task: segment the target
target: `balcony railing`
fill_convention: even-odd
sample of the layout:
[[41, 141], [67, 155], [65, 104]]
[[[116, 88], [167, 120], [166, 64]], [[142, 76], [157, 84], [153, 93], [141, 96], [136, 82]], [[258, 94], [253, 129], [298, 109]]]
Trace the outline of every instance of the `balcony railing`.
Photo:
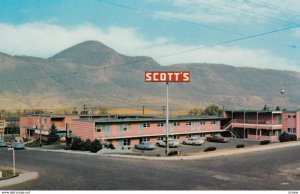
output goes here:
[[244, 124], [242, 123], [249, 124], [258, 124], [271, 125], [272, 123], [271, 121], [265, 120], [254, 120], [244, 119], [246, 120], [242, 119], [233, 119], [232, 123], [239, 123]]

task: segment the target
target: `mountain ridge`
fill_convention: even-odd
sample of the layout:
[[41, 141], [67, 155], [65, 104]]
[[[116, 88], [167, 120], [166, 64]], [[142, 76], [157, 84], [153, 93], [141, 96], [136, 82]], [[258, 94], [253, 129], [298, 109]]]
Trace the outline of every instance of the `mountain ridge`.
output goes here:
[[191, 71], [191, 83], [170, 83], [170, 102], [172, 107], [176, 109], [191, 108], [197, 106], [205, 106], [211, 103], [216, 103], [222, 106], [258, 108], [262, 107], [266, 104], [272, 106], [297, 107], [300, 97], [300, 93], [295, 85], [289, 86], [288, 95], [282, 97], [279, 92], [282, 83], [291, 83], [300, 82], [300, 73], [293, 71], [284, 71], [269, 69], [263, 69], [247, 67], [235, 67], [230, 65], [202, 63], [184, 63], [162, 66], [150, 57], [144, 56], [126, 56], [97, 41], [86, 41], [68, 48], [47, 59], [29, 56], [20, 56], [0, 55], [0, 77], [3, 78], [0, 87], [0, 107], [7, 108], [11, 107], [18, 108], [81, 107], [84, 103], [92, 106], [121, 107], [134, 107], [146, 105], [154, 109], [160, 109], [165, 103], [165, 88], [163, 83], [144, 83], [144, 70], [174, 70], [179, 71], [186, 70]]

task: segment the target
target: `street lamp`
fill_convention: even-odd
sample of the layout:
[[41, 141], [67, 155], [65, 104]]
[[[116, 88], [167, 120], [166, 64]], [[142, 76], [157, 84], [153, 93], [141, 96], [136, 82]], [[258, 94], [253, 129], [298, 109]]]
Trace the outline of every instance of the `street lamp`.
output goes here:
[[13, 152], [13, 167], [14, 177], [15, 175], [15, 150], [13, 146], [12, 148], [8, 148], [8, 150], [12, 150]]

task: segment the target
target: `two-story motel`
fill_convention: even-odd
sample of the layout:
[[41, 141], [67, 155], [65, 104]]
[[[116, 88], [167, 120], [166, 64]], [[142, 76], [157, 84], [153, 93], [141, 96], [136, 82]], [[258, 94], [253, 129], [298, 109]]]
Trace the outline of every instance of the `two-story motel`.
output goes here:
[[[71, 125], [72, 133], [84, 139], [92, 139], [107, 140], [117, 147], [122, 146], [128, 146], [136, 144], [142, 141], [148, 141], [155, 143], [159, 140], [165, 138], [166, 132], [166, 127], [165, 118], [128, 118], [124, 119], [103, 119], [81, 120], [82, 119], [73, 120]], [[170, 138], [183, 140], [190, 137], [202, 137], [220, 133], [225, 130], [220, 126], [229, 121], [222, 117], [177, 117], [169, 119], [170, 124], [169, 130]]]
[[[44, 114], [40, 115], [31, 115], [20, 118], [20, 136], [28, 138], [38, 138], [37, 134], [47, 135], [53, 122], [59, 131], [66, 131], [66, 125], [69, 124], [73, 135], [77, 136], [85, 140], [88, 139], [95, 140], [93, 139], [105, 140], [111, 142], [116, 146], [124, 146], [137, 144], [141, 141], [149, 141], [153, 143], [160, 139], [164, 138], [166, 134], [165, 118], [149, 115], [109, 115], [105, 114], [99, 115], [73, 115]], [[233, 137], [254, 139], [261, 140], [277, 140], [281, 133], [285, 131], [289, 133], [294, 134], [300, 137], [300, 110], [286, 110], [282, 111], [272, 110], [224, 110], [224, 117], [207, 117], [203, 116], [195, 117], [178, 117], [170, 118], [169, 132], [170, 138], [183, 140], [190, 137], [198, 137], [209, 136], [215, 134], [219, 134], [228, 131]]]

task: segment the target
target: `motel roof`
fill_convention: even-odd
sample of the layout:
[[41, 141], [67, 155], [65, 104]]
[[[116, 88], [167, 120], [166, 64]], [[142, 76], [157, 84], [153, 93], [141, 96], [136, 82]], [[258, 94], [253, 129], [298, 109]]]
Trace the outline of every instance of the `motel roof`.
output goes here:
[[71, 116], [88, 117], [129, 117], [136, 118], [134, 117], [145, 118], [156, 118], [160, 117], [156, 115], [152, 115], [134, 114], [57, 114], [47, 113], [44, 113], [40, 114], [36, 114], [24, 115], [25, 117], [38, 116], [55, 117], [62, 117]]
[[256, 109], [252, 110], [247, 110], [241, 109], [243, 110], [239, 109], [229, 109], [225, 110], [225, 112], [229, 112], [240, 113], [245, 113], [243, 112], [248, 113], [282, 113], [282, 111], [278, 110], [254, 110]]
[[[118, 123], [143, 122], [152, 122], [159, 121], [163, 122], [167, 119], [162, 117], [160, 118], [139, 118], [131, 119], [133, 118], [127, 119], [129, 118], [123, 119], [90, 119], [86, 120], [80, 119], [75, 119], [75, 121], [85, 122], [104, 123]], [[210, 120], [224, 120], [228, 119], [223, 117], [209, 116], [203, 116], [199, 117], [177, 117], [169, 118], [169, 121], [193, 121]]]

